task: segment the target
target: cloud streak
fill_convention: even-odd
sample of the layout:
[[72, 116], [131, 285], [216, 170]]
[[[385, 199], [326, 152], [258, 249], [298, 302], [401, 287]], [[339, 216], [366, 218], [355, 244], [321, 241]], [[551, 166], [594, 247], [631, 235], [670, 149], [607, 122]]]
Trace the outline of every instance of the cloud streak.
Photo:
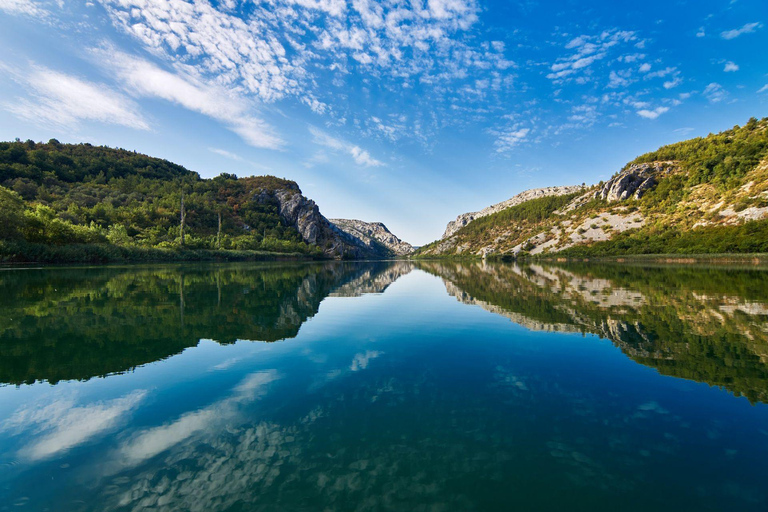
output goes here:
[[140, 97], [159, 98], [181, 106], [191, 111], [213, 118], [241, 137], [248, 144], [255, 147], [270, 149], [281, 149], [285, 143], [268, 124], [253, 114], [254, 107], [246, 100], [220, 87], [208, 84], [193, 76], [167, 71], [148, 61], [123, 53], [111, 48], [93, 50], [103, 65], [114, 74], [117, 80], [129, 94]]
[[139, 111], [139, 107], [128, 97], [101, 83], [92, 82], [79, 77], [55, 71], [42, 66], [33, 65], [30, 69], [24, 70], [0, 66], [8, 74], [17, 82], [29, 89], [29, 98], [3, 103], [4, 108], [19, 117], [32, 123], [74, 128], [84, 121], [93, 121], [124, 126], [141, 130], [149, 130], [150, 126]]
[[315, 127], [310, 127], [309, 130], [313, 137], [314, 143], [328, 148], [332, 150], [345, 153], [352, 157], [357, 165], [367, 167], [376, 167], [385, 165], [384, 163], [372, 157], [369, 152], [355, 145], [334, 137], [323, 131]]
[[756, 22], [748, 23], [739, 28], [721, 32], [721, 37], [727, 40], [731, 40], [741, 36], [742, 35], [752, 33], [759, 29], [763, 27], [762, 23]]

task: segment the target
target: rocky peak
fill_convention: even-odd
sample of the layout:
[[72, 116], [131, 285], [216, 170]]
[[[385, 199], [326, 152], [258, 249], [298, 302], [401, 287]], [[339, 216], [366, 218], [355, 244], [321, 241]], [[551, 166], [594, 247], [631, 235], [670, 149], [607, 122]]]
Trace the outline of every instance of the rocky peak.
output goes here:
[[379, 250], [383, 249], [392, 255], [403, 256], [415, 251], [412, 245], [401, 240], [387, 229], [383, 223], [377, 222], [371, 223], [353, 219], [331, 219], [330, 222], [345, 233], [358, 239], [373, 250]]
[[602, 189], [596, 192], [595, 196], [608, 202], [621, 201], [631, 198], [639, 199], [649, 190], [656, 186], [660, 177], [676, 168], [674, 162], [653, 162], [651, 163], [635, 164], [617, 174], [603, 185]]

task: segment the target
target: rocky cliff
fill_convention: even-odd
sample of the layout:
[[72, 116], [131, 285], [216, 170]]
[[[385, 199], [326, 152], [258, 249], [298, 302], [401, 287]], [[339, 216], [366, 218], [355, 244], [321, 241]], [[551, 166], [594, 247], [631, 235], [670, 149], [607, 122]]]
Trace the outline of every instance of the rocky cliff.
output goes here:
[[325, 255], [334, 258], [357, 259], [378, 259], [390, 256], [389, 251], [381, 245], [371, 244], [369, 240], [360, 238], [340, 229], [321, 214], [317, 205], [313, 200], [305, 198], [297, 184], [293, 183], [287, 187], [276, 189], [264, 189], [257, 192], [253, 199], [260, 203], [276, 203], [280, 216], [287, 224], [296, 228], [305, 242], [319, 247]]
[[395, 256], [403, 256], [411, 253], [414, 249], [412, 245], [401, 240], [387, 229], [383, 223], [377, 222], [370, 223], [358, 220], [338, 219], [330, 219], [330, 222], [342, 231], [355, 238], [361, 241], [372, 250], [380, 252], [388, 252]]
[[516, 195], [509, 199], [493, 205], [476, 212], [465, 213], [460, 215], [453, 221], [449, 222], [441, 239], [446, 239], [471, 222], [477, 219], [482, 218], [523, 203], [533, 199], [549, 196], [556, 196], [570, 194], [581, 190], [585, 187], [576, 185], [578, 186], [566, 186], [550, 187], [528, 190]]
[[654, 162], [633, 165], [617, 174], [602, 186], [595, 196], [601, 199], [610, 202], [626, 200], [630, 198], [639, 199], [648, 191], [657, 185], [659, 181], [663, 176], [676, 170], [677, 166], [675, 162]]

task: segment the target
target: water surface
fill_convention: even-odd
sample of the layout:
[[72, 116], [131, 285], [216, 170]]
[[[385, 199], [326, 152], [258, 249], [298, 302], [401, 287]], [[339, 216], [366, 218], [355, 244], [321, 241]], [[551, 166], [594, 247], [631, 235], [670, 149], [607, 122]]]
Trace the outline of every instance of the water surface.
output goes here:
[[768, 496], [768, 272], [758, 269], [685, 267], [493, 265], [432, 262], [268, 264], [0, 270], [0, 510], [528, 510], [767, 510]]

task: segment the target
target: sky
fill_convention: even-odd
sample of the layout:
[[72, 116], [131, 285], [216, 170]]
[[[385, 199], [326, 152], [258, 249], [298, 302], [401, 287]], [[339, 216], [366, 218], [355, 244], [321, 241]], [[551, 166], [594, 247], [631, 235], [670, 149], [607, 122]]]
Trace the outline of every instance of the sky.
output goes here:
[[0, 140], [82, 142], [134, 150], [178, 163], [208, 179], [226, 171], [241, 176], [269, 174], [294, 180], [326, 217], [380, 221], [401, 238], [418, 246], [440, 238], [447, 222], [464, 212], [475, 211], [531, 188], [596, 182], [611, 176], [627, 162], [662, 145], [723, 130], [768, 115], [768, 3], [764, 0], [721, 0], [618, 2], [607, 0], [221, 0], [85, 0], [0, 0]]

